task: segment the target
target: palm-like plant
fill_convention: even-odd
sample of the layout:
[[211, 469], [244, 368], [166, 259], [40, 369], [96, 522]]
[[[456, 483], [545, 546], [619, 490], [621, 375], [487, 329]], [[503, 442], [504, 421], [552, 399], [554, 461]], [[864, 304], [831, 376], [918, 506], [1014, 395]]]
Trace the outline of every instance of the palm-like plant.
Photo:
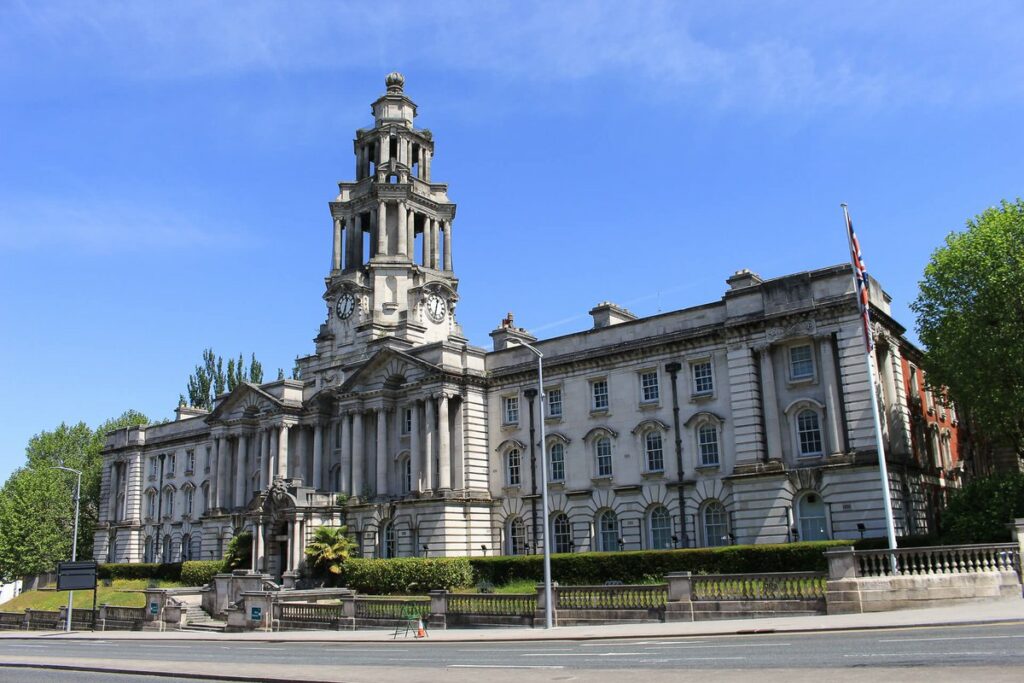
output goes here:
[[305, 554], [312, 568], [317, 574], [339, 576], [342, 572], [344, 563], [349, 558], [352, 543], [347, 536], [347, 526], [339, 527], [321, 527], [317, 528], [311, 541], [305, 549]]

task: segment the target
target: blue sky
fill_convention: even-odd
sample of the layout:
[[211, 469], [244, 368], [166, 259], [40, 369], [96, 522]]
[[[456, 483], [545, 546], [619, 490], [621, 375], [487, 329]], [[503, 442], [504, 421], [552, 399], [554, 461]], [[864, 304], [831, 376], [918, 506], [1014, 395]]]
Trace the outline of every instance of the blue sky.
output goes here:
[[610, 299], [643, 315], [716, 300], [729, 273], [745, 267], [769, 277], [844, 261], [846, 254], [839, 202], [849, 202], [869, 268], [894, 298], [894, 315], [914, 333], [910, 303], [923, 267], [946, 233], [1002, 198], [1019, 197], [1024, 173], [1024, 10], [1019, 3], [548, 2], [287, 3], [0, 2], [0, 478], [21, 463], [28, 438], [63, 421], [96, 424], [129, 408], [167, 419], [204, 346], [225, 355], [255, 352], [271, 375], [308, 352], [326, 310], [320, 296], [330, 256], [329, 202], [339, 181], [353, 178], [352, 133], [371, 122], [369, 104], [384, 91], [383, 75], [397, 68], [438, 144], [432, 172], [459, 205], [453, 248], [462, 297], [457, 314], [472, 342], [484, 346], [505, 312], [542, 337], [585, 329], [594, 303]]

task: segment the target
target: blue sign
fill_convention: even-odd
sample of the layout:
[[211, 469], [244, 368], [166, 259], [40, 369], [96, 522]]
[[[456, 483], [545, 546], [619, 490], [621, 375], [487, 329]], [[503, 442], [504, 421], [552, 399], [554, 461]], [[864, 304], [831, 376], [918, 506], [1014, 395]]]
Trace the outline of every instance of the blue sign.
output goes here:
[[153, 615], [157, 615], [159, 611], [159, 605], [157, 602], [153, 602], [149, 604], [150, 609], [150, 613]]
[[251, 607], [251, 621], [262, 621], [262, 607]]

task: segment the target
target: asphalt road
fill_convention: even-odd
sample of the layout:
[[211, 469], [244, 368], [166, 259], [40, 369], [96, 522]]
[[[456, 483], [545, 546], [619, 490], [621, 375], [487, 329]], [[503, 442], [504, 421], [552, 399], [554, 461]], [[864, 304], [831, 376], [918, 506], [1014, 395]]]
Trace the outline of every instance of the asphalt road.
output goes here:
[[[662, 680], [695, 670], [733, 673], [736, 680], [790, 680], [794, 671], [817, 676], [824, 670], [848, 680], [1024, 680], [1024, 624], [881, 630], [626, 640], [556, 641], [464, 643], [399, 640], [392, 643], [348, 643], [165, 641], [0, 640], [0, 680], [53, 680], [44, 678], [8, 677], [10, 670], [1, 665], [14, 662], [113, 667], [131, 670], [165, 670], [179, 675], [193, 673], [232, 678], [234, 673], [252, 678], [356, 681], [421, 680], [479, 680], [485, 676], [489, 683], [505, 680]], [[61, 680], [98, 680], [63, 672]], [[797, 674], [796, 680], [811, 679]]]

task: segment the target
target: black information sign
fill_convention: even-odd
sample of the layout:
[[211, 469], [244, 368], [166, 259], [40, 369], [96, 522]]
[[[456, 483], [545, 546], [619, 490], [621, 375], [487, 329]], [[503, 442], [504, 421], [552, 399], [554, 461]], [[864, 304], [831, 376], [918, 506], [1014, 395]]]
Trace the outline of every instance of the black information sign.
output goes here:
[[95, 590], [97, 582], [97, 563], [93, 561], [83, 561], [79, 562], [58, 562], [57, 591], [75, 590]]

